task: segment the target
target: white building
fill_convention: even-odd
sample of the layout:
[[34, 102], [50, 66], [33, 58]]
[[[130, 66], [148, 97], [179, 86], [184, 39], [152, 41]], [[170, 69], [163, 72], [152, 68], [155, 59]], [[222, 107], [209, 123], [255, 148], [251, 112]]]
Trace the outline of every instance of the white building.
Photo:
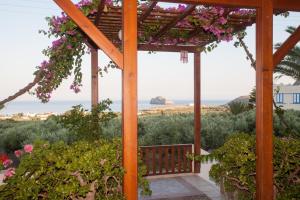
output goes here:
[[300, 86], [299, 84], [289, 85], [285, 85], [281, 84], [279, 85], [274, 85], [274, 99], [275, 101], [278, 106], [282, 106], [285, 109], [289, 109], [300, 110]]

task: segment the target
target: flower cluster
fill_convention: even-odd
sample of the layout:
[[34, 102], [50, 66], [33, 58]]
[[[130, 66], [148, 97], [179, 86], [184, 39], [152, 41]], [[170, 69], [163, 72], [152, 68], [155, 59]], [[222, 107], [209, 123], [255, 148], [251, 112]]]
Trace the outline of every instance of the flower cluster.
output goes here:
[[[72, 74], [74, 74], [74, 79], [70, 89], [76, 93], [80, 92], [82, 77], [81, 69], [82, 61], [82, 57], [88, 50], [85, 45], [86, 39], [76, 25], [64, 12], [60, 15], [47, 18], [49, 26], [49, 31], [40, 31], [49, 37], [56, 38], [48, 48], [43, 51], [48, 60], [42, 62], [37, 68], [37, 73], [41, 71], [41, 78], [35, 90], [36, 96], [44, 102], [48, 102], [51, 97], [52, 92], [60, 86], [61, 82]], [[181, 44], [185, 45], [190, 44], [197, 46], [203, 46], [203, 35], [207, 36], [206, 41], [231, 41], [233, 38], [234, 30], [232, 26], [229, 22], [230, 16], [241, 16], [250, 18], [255, 15], [255, 11], [247, 9], [226, 8], [209, 6], [197, 6], [191, 14], [176, 24], [176, 28], [170, 30], [161, 37], [155, 39], [155, 35], [164, 25], [159, 24], [160, 20], [157, 21], [157, 24], [144, 24], [139, 32], [138, 37], [139, 42], [144, 43], [150, 43], [156, 45], [172, 45]], [[97, 11], [100, 0], [81, 0], [75, 5], [87, 16], [94, 15]], [[183, 12], [187, 9], [186, 5], [180, 4], [175, 7], [164, 7], [157, 5], [154, 7], [153, 12], [159, 12], [164, 13], [169, 12], [179, 14]], [[109, 12], [114, 7], [120, 7], [119, 0], [105, 0], [104, 12]], [[143, 12], [149, 8], [149, 2], [138, 4], [140, 12]], [[199, 30], [199, 34], [190, 37], [190, 30]]]
[[[0, 154], [0, 159], [1, 165], [5, 170], [4, 175], [4, 179], [10, 178], [11, 177], [15, 174], [15, 169], [16, 168], [12, 167], [13, 161], [5, 154]], [[19, 158], [25, 153], [26, 153], [30, 154], [33, 150], [33, 145], [29, 144], [25, 144], [23, 150], [16, 150], [14, 153], [17, 158]]]

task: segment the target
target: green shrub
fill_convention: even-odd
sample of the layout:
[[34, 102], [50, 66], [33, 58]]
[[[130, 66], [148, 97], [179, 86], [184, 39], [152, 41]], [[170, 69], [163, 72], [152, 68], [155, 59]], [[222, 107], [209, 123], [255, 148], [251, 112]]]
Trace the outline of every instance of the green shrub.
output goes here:
[[47, 119], [49, 120], [43, 121], [28, 121], [24, 122], [6, 121], [1, 121], [0, 126], [0, 138], [1, 136], [0, 145], [0, 151], [4, 151], [8, 153], [12, 152], [23, 147], [24, 144], [28, 143], [32, 143], [36, 140], [40, 139], [41, 140], [46, 140], [52, 142], [54, 142], [62, 140], [68, 143], [74, 140], [74, 137], [69, 133], [67, 129], [64, 129], [61, 125], [56, 123], [56, 121], [51, 118]]
[[191, 143], [193, 140], [193, 116], [188, 114], [178, 114], [176, 115], [163, 115], [155, 116], [151, 117], [151, 116], [138, 119], [140, 123], [140, 127], [141, 135], [139, 132], [140, 138], [140, 145], [151, 145], [174, 144], [178, 144]]
[[[100, 140], [91, 142], [83, 141], [79, 141], [67, 146], [64, 142], [59, 142], [52, 144], [45, 142], [35, 142], [33, 153], [25, 155], [21, 158], [21, 162], [19, 166], [16, 170], [16, 174], [5, 181], [5, 185], [0, 186], [0, 199], [6, 200], [11, 199], [19, 200], [44, 199], [58, 200], [65, 199], [99, 199], [117, 200], [124, 199], [122, 192], [122, 179], [125, 172], [122, 166], [122, 149], [120, 139], [115, 139], [111, 141], [107, 140]], [[150, 192], [148, 181], [142, 179], [142, 173], [146, 170], [140, 169], [139, 180], [146, 194]], [[92, 198], [87, 198], [89, 196]]]
[[[208, 156], [203, 156], [196, 159], [215, 159], [219, 161], [219, 163], [213, 165], [210, 171], [210, 176], [218, 183], [224, 186], [225, 191], [230, 192], [234, 191], [238, 193], [238, 199], [244, 199], [246, 200], [255, 199], [255, 175], [256, 167], [255, 163], [256, 159], [255, 150], [255, 137], [247, 134], [233, 134], [223, 146], [215, 150]], [[281, 139], [274, 137], [274, 184], [276, 199], [288, 200], [300, 198], [299, 170], [300, 162], [300, 141], [295, 139]]]
[[230, 102], [228, 105], [230, 112], [235, 115], [245, 112], [252, 109], [253, 107], [249, 104], [243, 102], [237, 101], [232, 101], [234, 102]]
[[[52, 118], [45, 121], [16, 122], [14, 121], [0, 121], [0, 151], [11, 152], [21, 147], [26, 143], [31, 143], [37, 139], [48, 140], [52, 142], [63, 140], [68, 144], [75, 140], [81, 139], [85, 133], [82, 131], [81, 137], [76, 137], [79, 135], [75, 133], [78, 130], [89, 130], [90, 125], [86, 126], [83, 119], [80, 118], [81, 114], [77, 114], [79, 122], [76, 126], [71, 127], [58, 122]], [[139, 141], [140, 145], [155, 145], [164, 144], [187, 143], [193, 143], [194, 134], [193, 130], [194, 126], [193, 117], [193, 113], [185, 114], [174, 114], [154, 115], [140, 116], [138, 120], [138, 127]], [[202, 147], [206, 150], [211, 150], [219, 147], [223, 145], [226, 137], [236, 132], [245, 132], [251, 134], [255, 134], [255, 109], [235, 115], [228, 113], [207, 113], [202, 116], [201, 133], [201, 141]], [[274, 136], [300, 138], [300, 112], [293, 110], [286, 110], [284, 116], [288, 124], [289, 130], [284, 127], [275, 113], [274, 115]], [[117, 136], [121, 136], [121, 118], [118, 117], [101, 124], [101, 133], [95, 135], [105, 139], [113, 138]], [[74, 123], [78, 122], [74, 119]], [[81, 128], [83, 125], [86, 128]], [[80, 123], [82, 126], [78, 126]]]
[[91, 112], [87, 112], [82, 106], [83, 105], [74, 106], [72, 110], [69, 111], [63, 115], [56, 117], [56, 121], [61, 124], [65, 128], [67, 128], [71, 132], [79, 139], [90, 139], [88, 140], [100, 139], [100, 136], [103, 135], [103, 126], [107, 125], [110, 120], [116, 117], [116, 114], [111, 111], [110, 107], [112, 101], [108, 99], [102, 101], [96, 106], [92, 108]]

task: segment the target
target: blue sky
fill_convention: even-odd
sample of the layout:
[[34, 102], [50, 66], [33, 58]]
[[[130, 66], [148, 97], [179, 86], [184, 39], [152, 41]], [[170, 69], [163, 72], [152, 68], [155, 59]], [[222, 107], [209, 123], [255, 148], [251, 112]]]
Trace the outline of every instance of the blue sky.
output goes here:
[[[61, 11], [52, 0], [12, 0], [8, 1], [0, 0], [0, 25], [1, 29], [0, 46], [0, 99], [6, 98], [31, 81], [32, 81], [35, 68], [44, 58], [41, 51], [51, 43], [51, 40], [38, 33], [38, 30], [47, 28], [45, 17], [57, 14]], [[202, 99], [224, 100], [235, 98], [241, 95], [247, 95], [251, 89], [255, 86], [255, 73], [241, 48], [235, 48], [232, 41], [229, 43], [223, 42], [212, 53], [202, 54]], [[141, 52], [138, 59], [139, 67], [139, 85], [138, 92], [140, 100], [147, 100], [152, 97], [160, 95], [172, 99], [193, 99], [193, 56], [189, 54], [189, 60], [188, 64], [184, 64], [180, 63], [180, 57], [179, 53], [158, 53], [149, 55], [147, 52]], [[71, 80], [66, 80], [58, 90], [54, 92], [52, 100], [90, 100], [90, 58], [87, 54], [84, 58], [84, 62], [82, 71], [84, 75], [82, 92], [78, 94], [74, 94], [69, 88]], [[101, 98], [110, 98], [118, 101], [121, 97], [121, 72], [118, 70], [110, 70], [110, 72], [100, 79], [100, 94]], [[274, 43], [281, 42], [285, 40], [289, 35], [283, 30], [289, 25], [298, 26], [300, 21], [300, 13], [291, 13], [290, 17], [286, 19], [282, 17], [274, 17]], [[255, 25], [247, 29], [248, 34], [246, 41], [250, 48], [251, 52], [255, 53]], [[100, 65], [102, 66], [108, 63], [108, 58], [102, 53], [100, 53]], [[37, 99], [27, 94], [17, 100], [35, 100]], [[277, 83], [289, 83], [293, 81], [291, 80], [284, 78], [275, 82]]]

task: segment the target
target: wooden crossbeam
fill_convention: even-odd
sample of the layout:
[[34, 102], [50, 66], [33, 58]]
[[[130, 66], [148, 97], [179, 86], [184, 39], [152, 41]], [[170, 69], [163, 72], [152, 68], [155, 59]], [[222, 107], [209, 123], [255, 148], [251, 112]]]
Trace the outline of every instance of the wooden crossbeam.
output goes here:
[[[212, 5], [216, 6], [233, 7], [253, 8], [257, 8], [260, 7], [259, 2], [259, 0], [157, 0], [158, 2], [179, 3], [185, 4], [204, 5]], [[300, 1], [298, 0], [274, 0], [274, 11], [300, 11]]]
[[300, 12], [300, 1], [298, 0], [274, 0], [274, 10], [277, 11], [275, 10], [284, 11], [296, 11]]
[[102, 15], [105, 5], [105, 0], [101, 0], [98, 6], [98, 10], [94, 23], [96, 26], [99, 24], [101, 15]]
[[274, 54], [273, 56], [274, 70], [277, 66], [283, 59], [287, 54], [300, 40], [300, 26], [298, 26], [298, 27], [295, 31], [279, 48]]
[[157, 4], [159, 2], [153, 1], [155, 2], [151, 2], [150, 6], [148, 8], [139, 18], [139, 23], [141, 24], [151, 13], [153, 9]]
[[184, 12], [177, 17], [172, 21], [159, 30], [159, 32], [154, 35], [153, 39], [156, 40], [160, 37], [164, 35], [168, 30], [174, 26], [179, 22], [182, 20], [194, 11], [196, 7], [196, 5], [189, 5]]
[[77, 7], [69, 0], [54, 0], [58, 6], [60, 6], [63, 10], [78, 26], [90, 39], [112, 59], [117, 65], [120, 69], [123, 69], [123, 55], [106, 36], [100, 31], [98, 29]]
[[203, 5], [212, 5], [216, 6], [233, 7], [250, 7], [254, 8], [258, 7], [258, 0], [156, 0], [159, 2], [178, 3], [186, 4]]
[[202, 50], [202, 48], [201, 47], [191, 46], [186, 46], [170, 45], [166, 45], [160, 46], [148, 44], [139, 44], [138, 46], [138, 50], [141, 51], [150, 51], [167, 52], [177, 52], [186, 51], [192, 53], [197, 52], [201, 52]]

